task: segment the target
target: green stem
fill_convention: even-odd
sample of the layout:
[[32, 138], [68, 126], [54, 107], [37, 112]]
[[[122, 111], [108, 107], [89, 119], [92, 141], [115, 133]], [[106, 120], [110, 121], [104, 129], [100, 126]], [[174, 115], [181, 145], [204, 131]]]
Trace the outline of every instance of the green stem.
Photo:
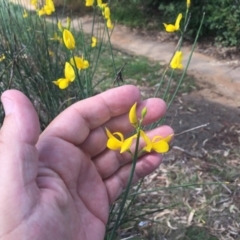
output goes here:
[[107, 27], [105, 23], [106, 32], [107, 30], [108, 41], [110, 48], [110, 49], [112, 60], [113, 67], [115, 72], [115, 77], [117, 75], [117, 71], [114, 57], [113, 52], [113, 50], [110, 39], [110, 35]]
[[181, 77], [174, 93], [171, 99], [168, 104], [168, 108], [170, 107], [180, 87], [186, 74], [188, 68], [191, 60], [192, 58], [193, 53], [198, 39], [200, 34], [200, 31], [202, 27], [203, 21], [204, 23], [205, 13], [203, 13], [203, 14], [199, 28], [197, 34], [195, 38], [194, 43], [191, 50], [190, 56], [189, 56], [187, 64]]
[[110, 236], [110, 240], [112, 240], [116, 231], [119, 226], [120, 218], [121, 220], [123, 210], [129, 193], [133, 177], [135, 169], [138, 156], [138, 150], [140, 138], [140, 129], [139, 127], [137, 134], [136, 146], [134, 154], [132, 166], [126, 189], [124, 193], [123, 199], [121, 203], [117, 218], [115, 222]]
[[85, 99], [84, 91], [84, 87], [82, 86], [80, 77], [79, 72], [77, 68], [76, 62], [74, 56], [73, 52], [71, 50], [71, 55], [73, 59], [74, 63], [74, 68], [76, 69], [74, 69], [77, 74], [77, 77], [78, 81], [77, 82], [79, 86], [82, 97], [82, 99]]
[[[123, 219], [125, 219], [126, 216], [129, 211], [131, 206], [132, 206], [133, 203], [136, 198], [137, 195], [133, 195], [133, 196], [130, 201], [130, 202], [127, 207], [127, 209], [126, 209], [122, 218]], [[138, 190], [139, 190], [141, 186], [143, 181], [144, 181], [144, 178], [142, 178], [137, 187], [136, 191], [134, 192], [138, 192]]]

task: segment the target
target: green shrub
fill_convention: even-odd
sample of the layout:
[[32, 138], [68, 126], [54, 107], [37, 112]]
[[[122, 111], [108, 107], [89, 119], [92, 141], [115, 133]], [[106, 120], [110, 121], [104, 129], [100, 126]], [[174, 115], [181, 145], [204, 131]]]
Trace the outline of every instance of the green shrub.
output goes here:
[[[224, 46], [233, 46], [240, 47], [240, 0], [192, 0], [190, 9], [191, 17], [188, 27], [187, 32], [187, 36], [193, 38], [196, 34], [203, 12], [205, 12], [206, 16], [201, 32], [200, 37], [214, 37], [215, 43]], [[171, 23], [175, 21], [176, 16], [176, 12], [185, 12], [186, 6], [186, 0], [136, 0], [128, 1], [124, 0], [117, 6], [114, 7], [123, 8], [127, 5], [134, 9], [134, 8], [139, 12], [140, 9], [145, 14], [145, 18], [150, 18], [144, 22], [153, 19], [154, 14], [155, 19], [159, 18], [159, 23], [164, 22]], [[132, 14], [130, 18], [138, 17], [140, 14]], [[158, 25], [163, 29], [162, 23]]]

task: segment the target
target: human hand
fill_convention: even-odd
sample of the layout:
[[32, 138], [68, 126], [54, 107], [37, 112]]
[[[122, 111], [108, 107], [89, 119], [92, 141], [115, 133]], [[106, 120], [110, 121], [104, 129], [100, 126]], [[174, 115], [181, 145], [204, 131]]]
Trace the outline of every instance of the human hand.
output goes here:
[[[108, 216], [109, 206], [121, 193], [126, 186], [131, 166], [131, 156], [127, 153], [122, 154], [106, 149], [107, 136], [105, 130], [105, 126], [112, 132], [119, 131], [123, 133], [128, 133], [133, 130], [128, 118], [128, 111], [136, 101], [140, 110], [147, 105], [148, 112], [144, 120], [144, 124], [148, 124], [160, 118], [165, 113], [166, 107], [164, 102], [159, 99], [149, 99], [141, 102], [139, 90], [133, 86], [124, 86], [112, 89], [96, 96], [76, 103], [57, 116], [39, 137], [40, 129], [37, 115], [30, 101], [21, 92], [14, 90], [10, 90], [3, 93], [1, 98], [4, 106], [6, 116], [0, 132], [0, 239], [41, 240], [79, 240], [99, 240], [104, 238]], [[133, 179], [134, 182], [155, 170], [161, 162], [161, 155], [154, 153], [149, 153], [139, 158]], [[149, 132], [149, 136], [154, 135], [168, 136], [174, 133], [170, 127], [163, 126]]]

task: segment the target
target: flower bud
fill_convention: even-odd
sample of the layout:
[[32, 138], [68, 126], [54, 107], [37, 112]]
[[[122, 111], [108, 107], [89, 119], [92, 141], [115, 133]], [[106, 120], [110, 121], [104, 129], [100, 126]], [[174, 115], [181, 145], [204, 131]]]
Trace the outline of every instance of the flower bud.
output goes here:
[[141, 114], [142, 118], [143, 119], [144, 119], [147, 113], [147, 108], [145, 106], [142, 110]]
[[138, 120], [136, 111], [137, 103], [135, 103], [131, 108], [129, 112], [129, 120], [131, 124], [135, 127], [138, 125]]

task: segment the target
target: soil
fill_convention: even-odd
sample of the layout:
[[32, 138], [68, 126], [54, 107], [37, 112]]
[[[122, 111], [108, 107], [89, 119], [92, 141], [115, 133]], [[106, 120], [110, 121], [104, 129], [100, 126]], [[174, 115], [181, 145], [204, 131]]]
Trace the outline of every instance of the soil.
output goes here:
[[[217, 72], [215, 76], [212, 72], [209, 76], [198, 71], [187, 71], [192, 74], [196, 80], [199, 89], [176, 99], [168, 111], [166, 118], [166, 123], [172, 126], [176, 134], [205, 124], [209, 124], [205, 127], [181, 134], [174, 139], [173, 145], [181, 148], [191, 155], [191, 153], [206, 150], [217, 151], [226, 149], [226, 144], [236, 148], [240, 148], [240, 101], [234, 101], [234, 96], [240, 92], [240, 83], [236, 84], [232, 82], [227, 82], [224, 77], [221, 78]], [[235, 48], [222, 48], [218, 46], [214, 46], [213, 39], [209, 38], [203, 40], [197, 44], [195, 51], [215, 59], [219, 65], [227, 65], [233, 69], [240, 67], [240, 60], [239, 62], [240, 52]], [[165, 32], [145, 31], [139, 30], [134, 30], [136, 34], [150, 41], [155, 41], [159, 43], [163, 43], [171, 41], [177, 44], [178, 38]], [[189, 49], [192, 45], [191, 41], [185, 41], [183, 46]], [[217, 85], [222, 85], [225, 90], [220, 92]], [[203, 153], [199, 154], [200, 157]]]
[[[166, 123], [172, 126], [175, 131], [176, 136], [173, 144], [191, 152], [200, 152], [204, 149], [214, 151], [226, 149], [229, 144], [233, 147], [239, 147], [240, 143], [240, 108], [236, 108], [218, 103], [209, 101], [196, 91], [177, 99], [168, 111], [166, 119]], [[180, 134], [185, 131], [206, 124], [207, 126], [191, 131]]]

